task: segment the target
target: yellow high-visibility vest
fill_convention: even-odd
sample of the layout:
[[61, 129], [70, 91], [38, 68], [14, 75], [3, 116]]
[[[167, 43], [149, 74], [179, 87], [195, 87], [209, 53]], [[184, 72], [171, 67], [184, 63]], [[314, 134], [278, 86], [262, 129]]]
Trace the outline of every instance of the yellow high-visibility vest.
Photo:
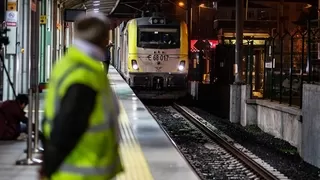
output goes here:
[[119, 156], [115, 125], [116, 115], [112, 100], [112, 91], [107, 77], [103, 67], [100, 62], [93, 59], [76, 48], [72, 47], [68, 51], [65, 57], [56, 64], [49, 83], [45, 100], [45, 121], [43, 125], [43, 132], [46, 138], [50, 140], [50, 135], [54, 117], [59, 113], [59, 109], [60, 101], [63, 97], [70, 86], [76, 83], [86, 85], [94, 89], [97, 93], [94, 109], [89, 119], [89, 127], [78, 143], [73, 151], [67, 156], [57, 172], [52, 175], [50, 179], [55, 180], [107, 180], [112, 178], [117, 174], [122, 171], [122, 167]]

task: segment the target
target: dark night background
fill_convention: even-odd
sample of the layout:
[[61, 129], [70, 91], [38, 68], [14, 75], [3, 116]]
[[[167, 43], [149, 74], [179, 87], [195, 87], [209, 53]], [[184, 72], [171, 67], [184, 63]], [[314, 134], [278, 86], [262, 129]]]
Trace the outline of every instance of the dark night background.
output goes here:
[[1, 23], [4, 19], [4, 4], [2, 1], [0, 4], [0, 21]]

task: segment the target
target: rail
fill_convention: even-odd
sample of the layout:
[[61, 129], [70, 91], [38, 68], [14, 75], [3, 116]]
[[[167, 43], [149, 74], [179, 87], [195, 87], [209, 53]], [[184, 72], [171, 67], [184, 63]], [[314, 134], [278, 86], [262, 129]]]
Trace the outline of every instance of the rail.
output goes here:
[[255, 172], [262, 178], [266, 180], [278, 180], [279, 178], [275, 175], [270, 172], [259, 164], [255, 162], [252, 158], [248, 156], [235, 147], [234, 145], [224, 138], [222, 137], [207, 126], [205, 122], [201, 122], [201, 120], [193, 115], [189, 112], [183, 107], [175, 103], [173, 107], [193, 124], [209, 137], [232, 154], [233, 155], [247, 166]]

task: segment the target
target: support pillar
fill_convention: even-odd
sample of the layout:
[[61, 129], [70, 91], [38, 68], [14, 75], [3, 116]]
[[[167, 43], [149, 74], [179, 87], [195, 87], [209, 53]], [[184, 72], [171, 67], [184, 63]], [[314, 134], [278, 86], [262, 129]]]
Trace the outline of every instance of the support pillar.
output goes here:
[[49, 0], [52, 2], [51, 7], [52, 12], [51, 23], [52, 21], [51, 28], [52, 31], [51, 38], [52, 41], [51, 46], [52, 47], [51, 50], [52, 63], [53, 65], [57, 58], [57, 39], [59, 30], [57, 29], [59, 28], [57, 20], [57, 10], [58, 2], [54, 0]]
[[[318, 29], [320, 29], [320, 8], [319, 10], [320, 7], [320, 3], [319, 5], [320, 1], [320, 0], [318, 0]], [[320, 57], [320, 43], [317, 44], [318, 48], [318, 60]]]
[[45, 82], [46, 66], [47, 63], [46, 58], [46, 26], [47, 26], [46, 3], [48, 1], [39, 1], [38, 6], [39, 4], [40, 18], [40, 22], [39, 45], [39, 58], [40, 56], [39, 63], [39, 74], [38, 79], [39, 77], [39, 82]]
[[54, 22], [53, 21], [53, 16], [54, 16], [53, 12], [54, 0], [46, 0], [45, 3], [46, 1], [45, 7], [46, 5], [46, 22], [45, 29], [46, 27], [45, 34], [46, 34], [45, 41], [46, 48], [45, 51], [45, 73], [44, 82], [47, 82], [50, 76], [52, 68], [53, 58], [53, 43], [52, 38], [55, 31], [56, 30], [54, 30], [56, 26], [53, 27]]
[[19, 0], [17, 5], [18, 11], [18, 20], [17, 39], [17, 49], [16, 68], [16, 73], [15, 82], [16, 93], [23, 93], [27, 94], [27, 91], [24, 90], [23, 81], [23, 76], [22, 78], [23, 72], [23, 55], [24, 51], [23, 47], [24, 35], [24, 17], [24, 7], [23, 0]]
[[27, 94], [29, 86], [30, 78], [29, 79], [30, 73], [29, 62], [30, 58], [31, 42], [30, 43], [31, 37], [30, 39], [31, 33], [31, 0], [20, 0], [23, 1], [23, 17], [22, 21], [23, 25], [22, 34], [22, 47], [21, 52], [23, 52], [22, 57], [22, 61], [21, 86], [21, 92]]
[[[320, 95], [319, 97], [320, 91], [320, 86], [315, 84], [308, 84], [304, 83], [302, 91], [302, 117], [301, 150], [300, 154], [303, 160], [319, 168], [320, 168], [320, 133], [319, 135], [320, 127]], [[320, 13], [318, 10], [318, 29], [320, 26]], [[310, 61], [311, 61], [309, 56], [308, 62], [309, 70], [312, 69]], [[320, 45], [318, 42], [318, 58], [320, 55]], [[318, 4], [318, 9], [320, 8], [320, 4]], [[307, 40], [310, 41], [310, 35]], [[308, 47], [310, 52], [310, 44]], [[308, 31], [311, 29], [309, 26]], [[317, 1], [320, 3], [320, 0]], [[310, 25], [310, 21], [308, 24]], [[308, 35], [311, 33], [309, 32]], [[309, 79], [310, 81], [310, 74]]]
[[59, 51], [60, 49], [59, 54], [59, 59], [61, 59], [64, 54], [65, 41], [64, 40], [66, 35], [63, 30], [65, 28], [65, 24], [63, 20], [63, 6], [64, 5], [60, 4], [59, 9], [59, 19], [61, 26], [60, 35], [60, 39], [59, 44], [60, 42]]
[[71, 40], [71, 44], [75, 43], [74, 42], [74, 24], [72, 21], [71, 26], [71, 37], [70, 35]]
[[243, 12], [244, 6], [244, 1], [242, 0], [236, 0], [236, 53], [234, 69], [235, 79], [235, 83], [241, 83], [241, 64], [243, 56], [243, 51], [242, 53], [243, 45], [243, 28], [244, 20], [243, 15], [244, 17], [244, 10]]
[[58, 60], [59, 58], [60, 60], [60, 54], [61, 42], [60, 38], [61, 40], [61, 30], [63, 29], [62, 27], [60, 16], [60, 4], [58, 1], [56, 9], [56, 22], [57, 25], [56, 32], [57, 30], [56, 35], [56, 48], [55, 46], [56, 50], [56, 59], [54, 61]]
[[31, 3], [31, 21], [30, 26], [31, 24], [31, 30], [30, 35], [31, 33], [30, 46], [30, 57], [29, 61], [30, 65], [29, 64], [30, 69], [29, 71], [30, 75], [30, 79], [29, 84], [30, 82], [30, 88], [34, 89], [38, 87], [38, 80], [39, 60], [39, 33], [40, 19], [40, 15], [38, 3], [38, 0], [32, 0]]
[[111, 47], [111, 62], [113, 66], [115, 64], [115, 60], [116, 54], [115, 53], [116, 45], [115, 47], [116, 43], [115, 40], [116, 42], [116, 29], [115, 27], [112, 31], [112, 42], [114, 45], [115, 46]]
[[243, 56], [243, 35], [244, 13], [244, 0], [236, 0], [236, 43], [235, 58], [234, 71], [235, 81], [233, 85], [230, 85], [230, 110], [229, 117], [230, 121], [234, 123], [238, 123], [240, 122], [241, 114], [241, 85], [242, 81], [241, 74], [242, 73], [241, 68], [241, 64]]
[[303, 119], [302, 123], [301, 144], [302, 142], [301, 149], [301, 156], [303, 160], [319, 168], [320, 168], [320, 131], [320, 96], [319, 98], [320, 90], [320, 86], [315, 84], [303, 84], [303, 94], [302, 101], [303, 99], [302, 110], [302, 115]]
[[62, 57], [63, 53], [64, 41], [63, 35], [64, 25], [62, 19], [62, 5], [58, 0], [56, 8], [56, 20], [57, 24], [56, 44], [56, 59], [54, 59], [54, 61], [58, 60]]
[[67, 22], [65, 23], [64, 24], [64, 30], [65, 28], [64, 37], [64, 52], [69, 48], [70, 44], [70, 24], [72, 23]]
[[192, 0], [187, 0], [187, 16], [186, 21], [188, 28], [188, 56], [190, 62], [191, 59], [191, 54], [190, 49], [191, 51], [191, 46], [192, 30]]
[[3, 101], [14, 98], [14, 92], [10, 84], [9, 77], [14, 86], [12, 87], [16, 88], [17, 83], [16, 76], [16, 70], [17, 70], [19, 66], [19, 62], [17, 58], [17, 35], [18, 17], [19, 15], [17, 7], [17, 1], [15, 0], [9, 0], [5, 5], [6, 12], [5, 17], [6, 24], [5, 24], [9, 30], [7, 33], [8, 39], [9, 37], [10, 44], [4, 48], [4, 65], [8, 72], [8, 76], [4, 70], [3, 73], [3, 90], [2, 99]]

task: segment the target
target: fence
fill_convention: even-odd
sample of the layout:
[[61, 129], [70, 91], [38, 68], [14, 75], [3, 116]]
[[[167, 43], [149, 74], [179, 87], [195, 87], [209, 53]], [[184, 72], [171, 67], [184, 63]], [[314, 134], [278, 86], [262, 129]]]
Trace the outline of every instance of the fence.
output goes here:
[[[252, 41], [247, 45], [247, 49], [245, 48], [246, 65], [242, 68], [245, 69], [245, 77], [247, 84], [251, 84], [253, 87], [260, 80], [263, 82], [260, 91], [262, 88], [262, 98], [295, 106], [301, 107], [302, 103], [302, 87], [303, 83], [313, 83], [320, 84], [320, 28], [313, 28], [309, 25], [307, 29], [303, 29], [299, 27], [292, 31], [286, 31], [281, 34], [277, 34], [265, 40], [264, 50], [261, 53], [264, 57], [254, 61], [255, 51], [256, 47]], [[257, 74], [257, 67], [260, 61], [263, 67], [259, 67], [263, 72], [262, 76]], [[257, 97], [253, 94], [257, 91], [257, 87], [252, 89], [253, 97]]]
[[[309, 21], [307, 30], [308, 38], [307, 43], [308, 45], [307, 58], [308, 56], [307, 67], [306, 69], [308, 74], [308, 78], [305, 80], [309, 83], [316, 84], [320, 84], [320, 27], [314, 27], [314, 23], [312, 27], [312, 24], [310, 23], [318, 22], [318, 20], [314, 21]], [[318, 24], [315, 25], [318, 26]]]
[[278, 101], [281, 103], [286, 103], [290, 105], [301, 106], [302, 88], [302, 82], [304, 81], [306, 73], [306, 54], [307, 50], [306, 45], [307, 34], [299, 29], [289, 32], [287, 31], [282, 34], [277, 34], [273, 37], [269, 38], [266, 42], [265, 49], [265, 61], [264, 82], [265, 86], [264, 91], [264, 98]]

